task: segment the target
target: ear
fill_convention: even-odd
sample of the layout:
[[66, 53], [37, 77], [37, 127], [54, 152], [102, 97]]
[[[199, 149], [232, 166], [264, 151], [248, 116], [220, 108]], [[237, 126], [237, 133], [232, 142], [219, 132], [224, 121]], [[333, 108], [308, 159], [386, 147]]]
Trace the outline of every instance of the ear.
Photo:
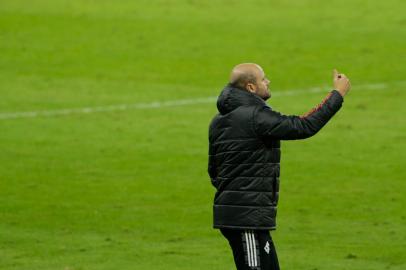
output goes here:
[[256, 88], [254, 84], [250, 83], [247, 83], [246, 88], [249, 92], [254, 93], [256, 92]]

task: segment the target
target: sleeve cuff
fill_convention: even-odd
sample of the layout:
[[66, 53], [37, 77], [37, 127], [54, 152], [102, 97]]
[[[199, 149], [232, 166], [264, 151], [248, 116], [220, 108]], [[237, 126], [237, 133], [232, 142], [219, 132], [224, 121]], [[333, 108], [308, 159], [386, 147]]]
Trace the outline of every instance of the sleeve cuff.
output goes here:
[[330, 92], [332, 92], [334, 96], [337, 96], [335, 97], [341, 101], [342, 104], [344, 102], [344, 98], [343, 97], [339, 92], [338, 90], [334, 89]]

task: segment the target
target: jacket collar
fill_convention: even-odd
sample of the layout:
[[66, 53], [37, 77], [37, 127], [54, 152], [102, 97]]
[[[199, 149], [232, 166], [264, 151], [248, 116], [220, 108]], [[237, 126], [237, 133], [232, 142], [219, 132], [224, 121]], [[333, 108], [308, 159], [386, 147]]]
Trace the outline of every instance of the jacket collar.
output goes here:
[[264, 100], [258, 96], [248, 91], [238, 88], [232, 86], [229, 84], [224, 87], [224, 88], [220, 94], [217, 101], [217, 107], [220, 114], [226, 114], [236, 109], [241, 106], [267, 106]]

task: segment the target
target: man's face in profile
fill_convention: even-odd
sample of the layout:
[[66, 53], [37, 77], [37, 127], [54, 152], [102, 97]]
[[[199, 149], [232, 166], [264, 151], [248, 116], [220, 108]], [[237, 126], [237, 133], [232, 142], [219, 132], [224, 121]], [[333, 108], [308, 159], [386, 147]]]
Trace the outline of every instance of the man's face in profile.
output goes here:
[[266, 76], [263, 70], [259, 67], [256, 78], [256, 89], [255, 93], [259, 96], [264, 100], [270, 99], [271, 95], [269, 88], [270, 81]]

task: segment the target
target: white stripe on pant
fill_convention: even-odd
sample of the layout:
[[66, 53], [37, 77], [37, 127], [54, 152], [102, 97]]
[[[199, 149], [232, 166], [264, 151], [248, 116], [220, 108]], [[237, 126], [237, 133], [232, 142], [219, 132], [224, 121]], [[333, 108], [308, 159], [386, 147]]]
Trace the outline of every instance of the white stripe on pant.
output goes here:
[[255, 234], [251, 231], [247, 231], [249, 230], [245, 231], [245, 236], [247, 251], [248, 266], [251, 267], [256, 267], [258, 266], [257, 257], [256, 243], [255, 238]]
[[251, 257], [250, 246], [248, 238], [248, 234], [249, 233], [245, 232], [245, 236], [246, 244], [247, 251], [248, 265], [249, 266], [251, 267], [252, 266]]
[[255, 239], [255, 235], [252, 231], [251, 233], [252, 239], [253, 250], [254, 252], [253, 251], [254, 262], [254, 266], [258, 266], [257, 259], [256, 244]]

